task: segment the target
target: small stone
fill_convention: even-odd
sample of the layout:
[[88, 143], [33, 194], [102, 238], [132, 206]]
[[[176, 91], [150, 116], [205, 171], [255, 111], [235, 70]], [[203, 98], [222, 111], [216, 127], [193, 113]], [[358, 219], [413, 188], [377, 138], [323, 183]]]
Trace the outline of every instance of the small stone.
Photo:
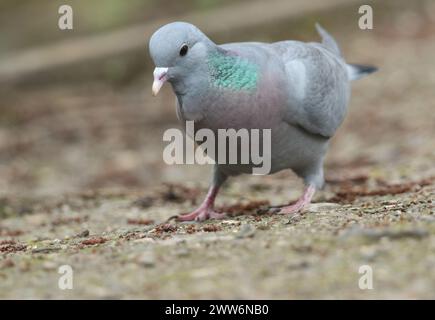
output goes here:
[[254, 236], [255, 234], [255, 227], [249, 224], [244, 224], [237, 233], [236, 236], [236, 238], [249, 238]]
[[43, 254], [55, 252], [61, 250], [61, 247], [43, 247], [41, 248], [36, 248], [32, 250], [32, 253], [43, 253]]
[[257, 229], [262, 230], [269, 230], [270, 228], [269, 224], [267, 223], [262, 223], [258, 225], [257, 228]]
[[298, 261], [300, 262], [295, 262], [288, 265], [288, 269], [292, 270], [296, 270], [305, 269], [309, 267], [309, 263], [306, 261]]
[[225, 220], [221, 221], [221, 224], [226, 225], [240, 225], [241, 223], [240, 221], [234, 220]]
[[140, 265], [146, 268], [151, 268], [155, 266], [155, 257], [153, 253], [151, 252], [144, 252], [137, 257], [136, 262]]
[[290, 217], [288, 219], [284, 219], [284, 222], [282, 222], [286, 225], [294, 224], [298, 222], [302, 219], [302, 215], [298, 213], [297, 213], [290, 215]]
[[378, 252], [376, 248], [371, 246], [362, 246], [360, 249], [360, 254], [363, 259], [367, 261], [372, 262], [375, 260], [378, 255]]
[[151, 207], [153, 205], [154, 199], [150, 197], [144, 197], [136, 200], [132, 203], [133, 205], [138, 207], [144, 209]]
[[74, 236], [76, 238], [88, 237], [90, 233], [89, 230], [86, 229]]

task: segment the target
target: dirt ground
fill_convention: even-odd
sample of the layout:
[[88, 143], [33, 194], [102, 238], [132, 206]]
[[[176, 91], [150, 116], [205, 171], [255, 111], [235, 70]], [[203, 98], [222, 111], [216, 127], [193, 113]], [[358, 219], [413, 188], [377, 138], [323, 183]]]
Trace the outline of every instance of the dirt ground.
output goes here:
[[[385, 299], [396, 298], [435, 298], [435, 147], [435, 9], [428, 0], [423, 6], [380, 16], [373, 31], [362, 31], [354, 27], [347, 29], [333, 23], [324, 25], [337, 39], [349, 62], [374, 64], [380, 67], [379, 72], [353, 84], [352, 100], [346, 120], [332, 141], [326, 164], [327, 187], [316, 194], [313, 204], [303, 213], [292, 216], [270, 215], [268, 208], [289, 203], [299, 196], [303, 185], [290, 171], [263, 177], [243, 176], [229, 180], [216, 201], [221, 210], [228, 213], [228, 219], [195, 223], [165, 222], [170, 216], [193, 209], [204, 197], [211, 168], [206, 166], [166, 166], [162, 160], [164, 129], [177, 126], [171, 90], [166, 86], [157, 99], [150, 96], [150, 70], [144, 71], [141, 77], [120, 87], [100, 82], [70, 85], [58, 84], [1, 89], [0, 160], [0, 298], [159, 298], [262, 299], [337, 298]], [[60, 290], [58, 267], [70, 264], [74, 273], [74, 290]], [[373, 290], [361, 290], [358, 285], [360, 277], [359, 267], [369, 265], [373, 271]], [[259, 36], [277, 40], [283, 35], [262, 30]], [[315, 40], [312, 29], [309, 35], [299, 34], [305, 40]]]

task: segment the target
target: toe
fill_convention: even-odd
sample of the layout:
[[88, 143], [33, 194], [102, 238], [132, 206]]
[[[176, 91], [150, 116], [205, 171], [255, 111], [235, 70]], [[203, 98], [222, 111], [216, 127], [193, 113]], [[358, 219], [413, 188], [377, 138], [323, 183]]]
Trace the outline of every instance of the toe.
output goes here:
[[200, 209], [202, 210], [191, 212], [193, 213], [182, 215], [177, 216], [177, 221], [195, 221], [200, 222], [211, 218], [212, 219], [222, 219], [227, 216], [226, 215], [225, 213], [219, 213], [214, 211], [210, 209]]
[[189, 214], [185, 214], [179, 215], [177, 217], [177, 221], [195, 221], [198, 216], [199, 215], [195, 212], [193, 212]]
[[209, 213], [210, 218], [215, 219], [222, 219], [226, 217], [226, 214], [225, 213], [221, 213], [213, 211]]
[[294, 214], [300, 212], [302, 208], [300, 206], [296, 206], [292, 205], [292, 206], [283, 207], [278, 213], [279, 214]]
[[201, 222], [208, 219], [208, 217], [206, 213], [203, 212], [199, 214], [195, 219], [195, 221], [200, 222]]

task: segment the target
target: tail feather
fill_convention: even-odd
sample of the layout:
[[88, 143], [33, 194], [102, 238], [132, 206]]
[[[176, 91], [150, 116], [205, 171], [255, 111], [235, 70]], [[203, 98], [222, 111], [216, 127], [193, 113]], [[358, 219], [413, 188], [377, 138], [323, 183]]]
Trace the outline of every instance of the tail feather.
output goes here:
[[341, 56], [341, 53], [338, 45], [334, 38], [324, 29], [323, 29], [319, 23], [316, 23], [315, 27], [322, 39], [322, 44], [331, 51], [336, 54], [340, 56]]
[[347, 64], [347, 68], [348, 74], [350, 80], [357, 80], [367, 75], [377, 71], [378, 69], [379, 68], [373, 66], [367, 65], [351, 64]]

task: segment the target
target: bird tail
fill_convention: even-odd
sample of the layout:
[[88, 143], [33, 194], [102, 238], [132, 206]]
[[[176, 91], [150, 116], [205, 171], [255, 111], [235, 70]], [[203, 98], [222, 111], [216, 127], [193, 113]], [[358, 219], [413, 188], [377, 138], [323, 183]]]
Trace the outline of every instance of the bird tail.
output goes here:
[[[366, 65], [352, 64], [347, 64], [347, 70], [349, 78], [351, 81], [360, 79], [361, 78], [378, 70], [378, 68], [373, 66]], [[315, 26], [317, 31], [321, 37], [323, 46], [327, 48], [330, 51], [340, 56], [341, 56], [340, 48], [334, 38], [317, 22]]]
[[324, 29], [323, 29], [319, 23], [316, 23], [315, 26], [317, 31], [321, 37], [322, 41], [322, 44], [330, 51], [338, 55], [338, 56], [342, 56], [338, 45], [334, 38]]
[[379, 69], [376, 67], [367, 65], [351, 64], [347, 64], [347, 68], [348, 76], [351, 81], [360, 79], [361, 78], [367, 75], [377, 71]]

